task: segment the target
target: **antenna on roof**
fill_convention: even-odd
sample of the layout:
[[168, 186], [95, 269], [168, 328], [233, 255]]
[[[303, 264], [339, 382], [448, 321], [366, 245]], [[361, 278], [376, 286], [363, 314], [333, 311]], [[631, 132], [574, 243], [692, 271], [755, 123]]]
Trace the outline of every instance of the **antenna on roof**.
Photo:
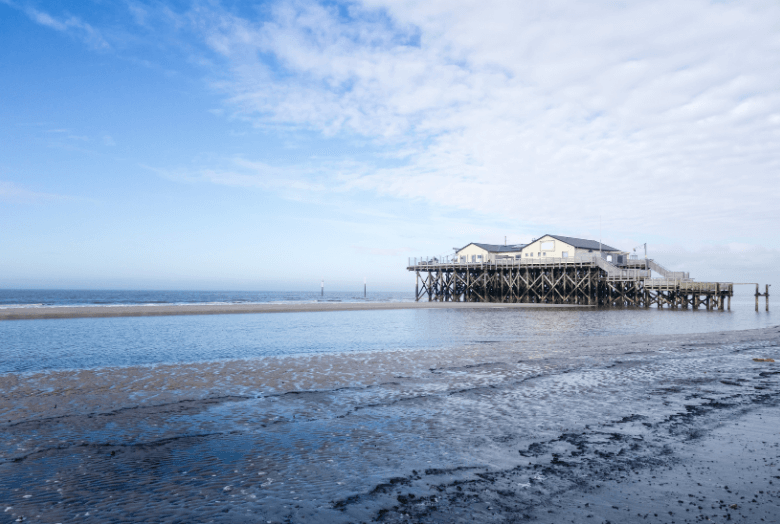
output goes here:
[[507, 238], [505, 235], [505, 247], [507, 244]]
[[599, 251], [600, 257], [603, 257], [602, 252], [602, 245], [601, 241], [602, 233], [602, 227], [601, 216], [600, 214], [600, 218], [599, 237]]

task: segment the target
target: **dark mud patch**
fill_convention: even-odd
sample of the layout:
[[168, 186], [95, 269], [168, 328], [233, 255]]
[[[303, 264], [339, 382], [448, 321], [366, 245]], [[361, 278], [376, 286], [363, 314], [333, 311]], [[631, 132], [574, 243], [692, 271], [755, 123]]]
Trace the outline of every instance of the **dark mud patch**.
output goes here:
[[[710, 468], [708, 457], [701, 451], [702, 441], [732, 458], [724, 448], [724, 438], [717, 432], [724, 422], [707, 417], [713, 410], [691, 408], [681, 415], [688, 422], [683, 432], [671, 416], [666, 422], [647, 429], [641, 437], [591, 431], [561, 435], [557, 440], [571, 443], [576, 449], [567, 454], [550, 452], [556, 441], [536, 442], [519, 451], [520, 455], [537, 459], [525, 465], [479, 473], [467, 480], [461, 479], [445, 483], [427, 482], [425, 477], [419, 479], [417, 495], [408, 491], [395, 497], [393, 506], [381, 508], [374, 519], [383, 522], [568, 522], [610, 514], [613, 522], [671, 522], [670, 517], [682, 518], [678, 500], [651, 499], [644, 495], [628, 503], [622, 493], [625, 488], [637, 490], [639, 485], [659, 486], [671, 492], [681, 489], [702, 493], [701, 472]], [[754, 436], [741, 433], [743, 445], [763, 446], [769, 453], [764, 455], [765, 471], [750, 481], [736, 479], [726, 471], [728, 459], [721, 462], [725, 479], [731, 478], [731, 484], [757, 493], [760, 486], [765, 486], [763, 502], [753, 498], [750, 511], [739, 512], [712, 498], [706, 499], [711, 509], [717, 509], [719, 518], [739, 517], [745, 522], [765, 522], [761, 518], [780, 514], [780, 502], [769, 488], [775, 485], [771, 471], [780, 458], [777, 435], [758, 443]], [[759, 438], [769, 438], [756, 409], [772, 407], [774, 419], [780, 422], [780, 396], [775, 395], [771, 401], [765, 398], [747, 398], [740, 405], [740, 412], [727, 419], [733, 424], [757, 427], [764, 431]], [[706, 521], [709, 517], [698, 500], [693, 517]], [[674, 443], [665, 442], [671, 430], [684, 437]], [[710, 478], [707, 490], [723, 492], [723, 485], [713, 484]], [[743, 474], [752, 471], [752, 465], [736, 466]], [[631, 422], [644, 418], [628, 416], [623, 420]], [[732, 495], [730, 501], [743, 500]], [[773, 493], [780, 493], [780, 483]], [[691, 476], [697, 470], [700, 476]]]

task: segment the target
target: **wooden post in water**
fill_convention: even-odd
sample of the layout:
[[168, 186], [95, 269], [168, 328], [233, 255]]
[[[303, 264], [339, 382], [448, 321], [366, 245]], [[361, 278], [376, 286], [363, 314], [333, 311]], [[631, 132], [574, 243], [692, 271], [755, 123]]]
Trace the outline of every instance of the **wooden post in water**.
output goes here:
[[759, 310], [759, 295], [760, 297], [759, 289], [759, 285], [757, 282], [756, 286], [755, 299], [755, 311], [758, 312]]
[[770, 285], [768, 284], [766, 284], [765, 289], [765, 309], [768, 313], [769, 310], [768, 303], [769, 296], [769, 292], [768, 289]]
[[716, 306], [717, 304], [717, 309], [722, 311], [724, 309], [723, 307], [723, 303], [721, 294], [720, 283], [716, 283], [716, 295], [717, 299]]

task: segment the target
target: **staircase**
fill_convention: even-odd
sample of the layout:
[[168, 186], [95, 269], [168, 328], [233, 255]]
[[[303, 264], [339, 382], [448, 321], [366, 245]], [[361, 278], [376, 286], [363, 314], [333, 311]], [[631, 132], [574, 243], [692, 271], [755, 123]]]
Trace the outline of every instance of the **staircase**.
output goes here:
[[638, 280], [650, 277], [650, 272], [642, 269], [622, 269], [618, 267], [599, 256], [595, 256], [593, 259], [596, 265], [607, 273], [607, 277], [610, 279], [625, 280]]
[[663, 266], [657, 263], [651, 259], [647, 259], [647, 267], [653, 271], [660, 274], [666, 279], [670, 280], [691, 281], [689, 274], [689, 272], [676, 272], [670, 271]]

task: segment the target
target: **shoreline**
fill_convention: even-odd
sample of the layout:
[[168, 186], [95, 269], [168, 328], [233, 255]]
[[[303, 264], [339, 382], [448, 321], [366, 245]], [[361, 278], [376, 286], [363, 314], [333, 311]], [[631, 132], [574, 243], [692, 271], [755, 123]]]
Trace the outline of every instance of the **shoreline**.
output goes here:
[[778, 515], [777, 427], [780, 422], [780, 369], [766, 357], [780, 361], [780, 325], [766, 328], [679, 335], [630, 335], [584, 340], [574, 346], [568, 338], [530, 347], [488, 345], [444, 349], [270, 357], [143, 366], [61, 370], [0, 376], [0, 494], [11, 520], [59, 522], [77, 520], [88, 512], [103, 522], [286, 522], [493, 523], [522, 520], [553, 524], [564, 521], [659, 522], [705, 520], [762, 523]]
[[214, 304], [171, 305], [91, 306], [74, 306], [0, 309], [0, 320], [22, 320], [123, 317], [195, 315], [272, 313], [387, 310], [414, 309], [483, 309], [510, 308], [514, 309], [533, 308], [594, 308], [597, 306], [558, 304], [452, 302], [400, 302], [374, 303], [346, 302], [328, 303], [300, 303]]

